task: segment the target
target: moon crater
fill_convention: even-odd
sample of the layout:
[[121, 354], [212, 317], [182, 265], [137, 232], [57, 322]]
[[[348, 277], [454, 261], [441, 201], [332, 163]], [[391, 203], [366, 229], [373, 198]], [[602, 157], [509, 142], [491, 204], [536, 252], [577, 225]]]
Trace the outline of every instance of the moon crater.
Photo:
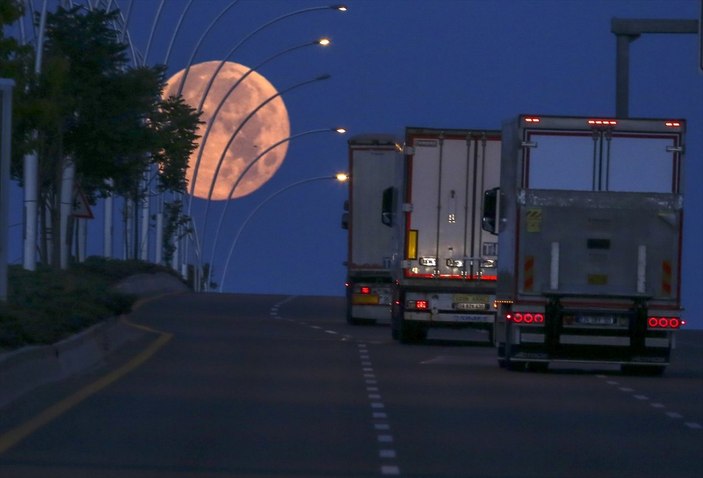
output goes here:
[[[225, 96], [235, 83], [249, 71], [249, 67], [233, 62], [225, 62], [215, 79], [202, 107], [201, 124], [198, 130], [198, 146], [191, 155], [186, 176], [188, 183], [188, 192], [197, 197], [207, 199], [218, 163], [227, 147], [213, 190], [211, 200], [227, 200], [232, 187], [245, 169], [262, 152], [276, 143], [290, 137], [290, 125], [287, 109], [281, 97], [277, 96], [263, 106], [244, 123], [245, 119], [270, 98], [277, 94], [275, 87], [263, 76], [254, 70], [248, 74], [227, 97], [213, 121], [213, 116]], [[257, 160], [236, 187], [232, 198], [244, 196], [254, 191], [270, 179], [280, 167], [287, 153], [288, 143], [284, 142]], [[207, 85], [221, 61], [210, 61], [192, 65], [188, 73], [182, 92], [183, 99], [195, 109], [200, 104]], [[176, 95], [182, 81], [184, 69], [169, 78], [163, 93], [164, 98]], [[198, 157], [200, 157], [197, 175], [193, 183]], [[211, 123], [210, 132], [206, 135], [206, 130]], [[231, 139], [241, 125], [240, 131]]]

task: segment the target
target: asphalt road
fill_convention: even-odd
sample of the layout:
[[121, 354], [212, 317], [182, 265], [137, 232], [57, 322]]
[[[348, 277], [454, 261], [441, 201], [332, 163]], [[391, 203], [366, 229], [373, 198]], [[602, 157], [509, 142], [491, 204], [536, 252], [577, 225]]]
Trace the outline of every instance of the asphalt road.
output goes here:
[[0, 477], [332, 477], [698, 477], [703, 476], [703, 332], [681, 332], [674, 362], [664, 377], [627, 376], [611, 370], [559, 369], [547, 373], [511, 372], [497, 368], [495, 350], [479, 341], [485, 337], [455, 330], [432, 334], [426, 344], [407, 346], [392, 342], [388, 326], [348, 326], [344, 321], [343, 300], [335, 298], [187, 294], [151, 301], [132, 314], [131, 321], [149, 328], [144, 337], [111, 356], [104, 365], [67, 381], [42, 388], [0, 411]]

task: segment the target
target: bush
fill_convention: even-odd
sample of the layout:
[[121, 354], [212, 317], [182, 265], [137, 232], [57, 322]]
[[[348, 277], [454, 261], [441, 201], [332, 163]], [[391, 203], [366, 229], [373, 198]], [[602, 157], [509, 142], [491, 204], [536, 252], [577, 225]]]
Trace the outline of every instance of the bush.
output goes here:
[[111, 287], [121, 280], [137, 273], [167, 272], [171, 269], [139, 261], [121, 261], [90, 256], [84, 263], [75, 265], [67, 271], [56, 271], [45, 267], [34, 271], [27, 271], [18, 266], [10, 266], [8, 272], [8, 301], [0, 304], [0, 348], [11, 349], [26, 345], [54, 343], [107, 318], [129, 312], [137, 297], [112, 291]]

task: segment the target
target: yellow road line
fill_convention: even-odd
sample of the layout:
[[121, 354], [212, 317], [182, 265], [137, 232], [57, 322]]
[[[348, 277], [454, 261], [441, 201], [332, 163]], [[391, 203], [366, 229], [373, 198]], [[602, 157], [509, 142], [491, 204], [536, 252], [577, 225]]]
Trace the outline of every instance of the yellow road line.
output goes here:
[[150, 332], [159, 334], [159, 337], [144, 350], [124, 365], [83, 388], [77, 392], [51, 406], [33, 418], [0, 436], [0, 456], [27, 437], [91, 396], [95, 394], [134, 370], [145, 362], [173, 338], [173, 334], [159, 331], [142, 325], [132, 323], [123, 318], [123, 322], [131, 326]]

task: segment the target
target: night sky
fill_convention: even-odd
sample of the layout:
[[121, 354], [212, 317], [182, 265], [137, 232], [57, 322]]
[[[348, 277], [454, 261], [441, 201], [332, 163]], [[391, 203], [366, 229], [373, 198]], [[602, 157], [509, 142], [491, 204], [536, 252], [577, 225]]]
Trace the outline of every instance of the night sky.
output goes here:
[[[287, 48], [327, 35], [332, 41], [330, 48], [301, 48], [266, 64], [258, 71], [280, 90], [326, 73], [332, 76], [282, 95], [290, 116], [290, 130], [293, 135], [315, 129], [342, 126], [350, 130], [345, 138], [332, 133], [308, 135], [292, 140], [282, 167], [263, 188], [232, 203], [228, 208], [225, 231], [215, 252], [214, 279], [222, 283], [222, 267], [232, 240], [246, 217], [269, 196], [276, 195], [252, 216], [238, 241], [224, 284], [224, 291], [310, 295], [344, 295], [346, 235], [339, 224], [347, 189], [331, 180], [312, 181], [277, 194], [289, 185], [309, 178], [330, 175], [347, 168], [347, 138], [362, 133], [390, 133], [402, 138], [405, 127], [500, 129], [502, 122], [522, 113], [585, 116], [615, 116], [615, 36], [611, 32], [611, 18], [698, 19], [700, 0], [347, 0], [349, 11], [319, 10], [294, 15], [266, 27], [241, 46], [230, 59], [250, 67]], [[696, 298], [703, 295], [703, 213], [703, 189], [699, 185], [703, 177], [703, 74], [698, 67], [698, 35], [645, 35], [631, 44], [630, 117], [685, 118], [688, 122], [686, 153], [683, 298], [690, 327], [703, 327]], [[241, 0], [225, 13], [206, 36], [193, 61], [220, 60], [249, 33], [276, 18], [298, 10], [327, 5], [319, 0]], [[174, 42], [168, 65], [170, 75], [185, 67], [200, 36], [232, 0], [196, 0]], [[162, 64], [176, 24], [188, 0], [167, 0], [145, 62]], [[160, 0], [136, 0], [128, 25], [134, 47], [143, 54]], [[102, 204], [94, 208], [88, 254], [102, 254]], [[11, 227], [12, 262], [21, 263], [21, 226]], [[16, 198], [10, 224], [21, 223], [20, 198]], [[204, 201], [195, 200], [192, 214], [198, 227]], [[212, 203], [208, 231], [221, 210], [222, 203]], [[212, 239], [206, 231], [203, 248], [209, 258]], [[117, 0], [125, 11], [129, 1]], [[115, 257], [121, 254], [116, 240]]]

